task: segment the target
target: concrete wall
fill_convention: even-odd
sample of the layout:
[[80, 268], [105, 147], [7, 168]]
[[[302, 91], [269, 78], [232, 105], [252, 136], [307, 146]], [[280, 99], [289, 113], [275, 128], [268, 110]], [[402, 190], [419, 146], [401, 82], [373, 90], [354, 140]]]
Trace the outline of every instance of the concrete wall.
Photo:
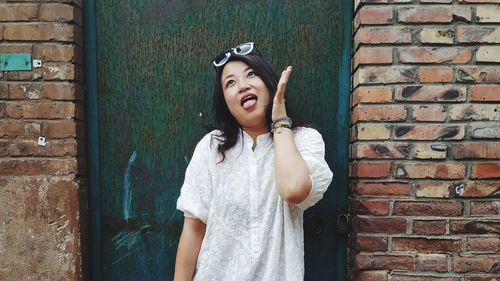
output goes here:
[[355, 216], [350, 250], [352, 280], [418, 280], [475, 281], [496, 280], [500, 274], [500, 203], [498, 199], [500, 171], [500, 125], [500, 9], [500, 0], [356, 0], [355, 4], [353, 68], [351, 170], [351, 211]]
[[[18, 71], [0, 72], [0, 280], [82, 280], [82, 258], [85, 252], [81, 250], [81, 231], [86, 212], [85, 171], [85, 151], [82, 62], [82, 1], [0, 1], [0, 53], [31, 53], [34, 59], [41, 59], [43, 66], [32, 71]], [[37, 141], [40, 136], [46, 137], [46, 146], [38, 145]]]

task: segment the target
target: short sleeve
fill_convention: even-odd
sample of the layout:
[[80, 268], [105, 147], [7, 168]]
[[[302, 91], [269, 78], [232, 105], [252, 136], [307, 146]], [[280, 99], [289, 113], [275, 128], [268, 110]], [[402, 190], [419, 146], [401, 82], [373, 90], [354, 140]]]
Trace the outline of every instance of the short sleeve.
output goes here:
[[295, 205], [300, 209], [304, 210], [315, 205], [323, 196], [331, 182], [333, 177], [333, 174], [324, 158], [325, 154], [325, 145], [322, 137], [320, 133], [314, 129], [310, 128], [298, 128], [297, 130], [295, 139], [296, 145], [309, 170], [309, 174], [312, 182], [312, 187], [308, 196], [301, 202]]
[[177, 201], [177, 209], [183, 212], [185, 217], [198, 218], [206, 224], [212, 195], [212, 182], [209, 169], [211, 148], [211, 135], [207, 134], [197, 145], [186, 170], [184, 182], [181, 188], [180, 195]]

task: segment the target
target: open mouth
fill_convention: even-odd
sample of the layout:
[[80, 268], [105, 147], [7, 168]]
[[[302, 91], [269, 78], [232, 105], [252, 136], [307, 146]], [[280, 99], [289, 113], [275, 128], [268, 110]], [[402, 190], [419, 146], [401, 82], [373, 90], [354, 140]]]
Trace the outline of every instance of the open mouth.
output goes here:
[[241, 104], [244, 109], [248, 109], [252, 107], [256, 104], [257, 98], [257, 96], [253, 94], [250, 94], [246, 96], [241, 100]]

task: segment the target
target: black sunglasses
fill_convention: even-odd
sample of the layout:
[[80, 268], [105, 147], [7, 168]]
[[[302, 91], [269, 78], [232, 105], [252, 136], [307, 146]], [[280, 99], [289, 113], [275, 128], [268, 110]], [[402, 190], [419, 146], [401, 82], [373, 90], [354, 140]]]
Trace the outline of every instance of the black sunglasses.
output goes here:
[[255, 46], [254, 42], [248, 42], [239, 45], [236, 47], [222, 53], [218, 55], [213, 59], [212, 63], [214, 67], [216, 70], [227, 63], [231, 56], [231, 53], [234, 53], [236, 55], [247, 55], [251, 53], [255, 50], [259, 55], [261, 55], [260, 53]]

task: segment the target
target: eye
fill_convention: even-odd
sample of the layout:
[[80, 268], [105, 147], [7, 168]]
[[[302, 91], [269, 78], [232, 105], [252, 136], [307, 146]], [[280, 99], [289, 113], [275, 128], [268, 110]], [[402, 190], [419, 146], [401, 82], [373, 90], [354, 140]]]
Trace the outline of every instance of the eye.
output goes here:
[[255, 72], [252, 70], [250, 70], [247, 75], [248, 77], [252, 77], [256, 76]]
[[235, 84], [235, 80], [228, 80], [226, 83], [226, 88], [231, 86]]

